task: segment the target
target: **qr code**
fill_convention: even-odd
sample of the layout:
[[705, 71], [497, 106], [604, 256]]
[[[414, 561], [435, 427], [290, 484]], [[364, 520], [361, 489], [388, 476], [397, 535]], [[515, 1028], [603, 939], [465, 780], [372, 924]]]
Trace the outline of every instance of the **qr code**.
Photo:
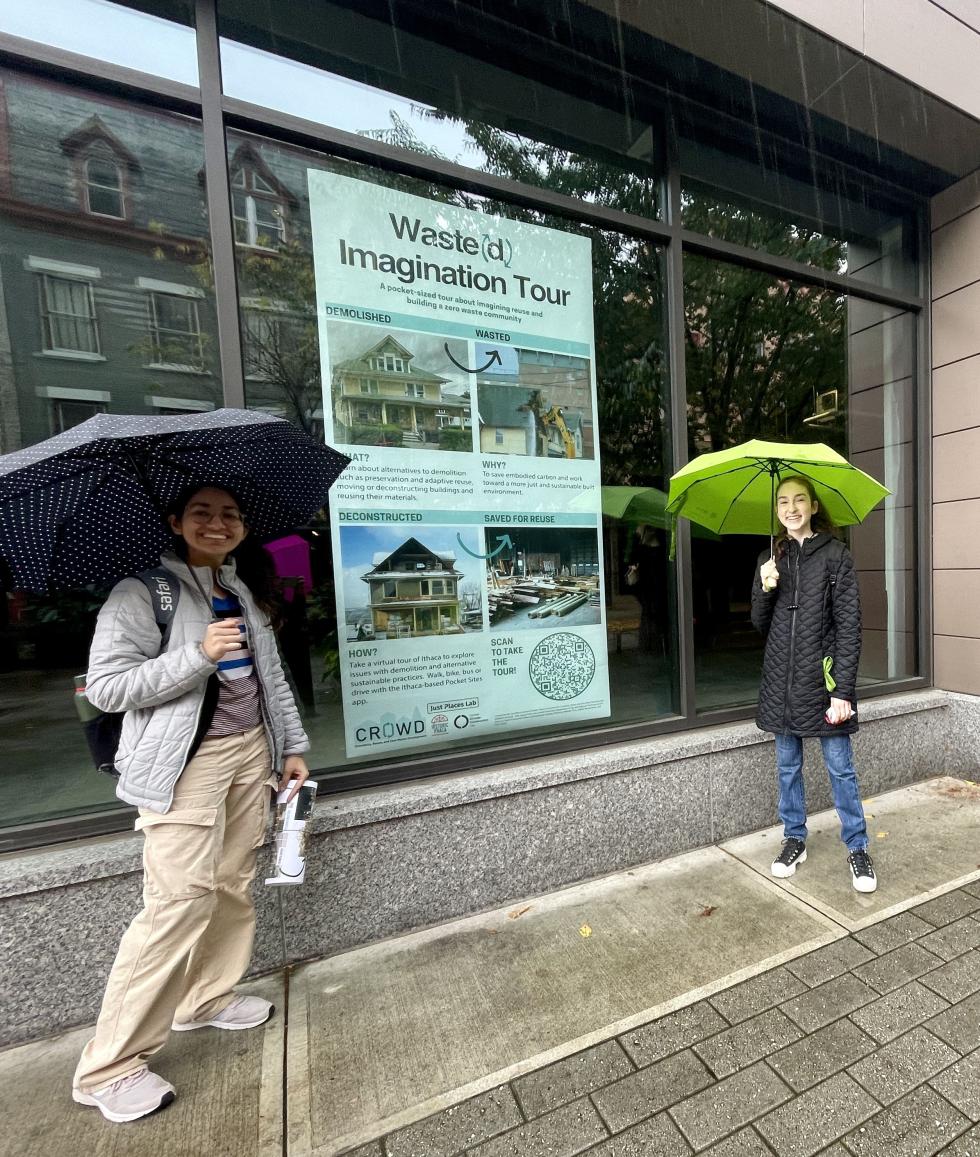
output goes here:
[[595, 658], [593, 650], [583, 638], [569, 632], [558, 632], [548, 636], [535, 646], [529, 659], [529, 673], [532, 684], [542, 695], [553, 700], [569, 700], [582, 694], [589, 687], [595, 672]]

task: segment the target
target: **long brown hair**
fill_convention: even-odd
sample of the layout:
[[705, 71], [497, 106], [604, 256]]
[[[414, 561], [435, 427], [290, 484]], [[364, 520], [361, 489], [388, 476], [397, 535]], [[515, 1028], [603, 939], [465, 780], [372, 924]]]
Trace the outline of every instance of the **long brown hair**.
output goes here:
[[[812, 516], [810, 525], [813, 532], [817, 533], [821, 532], [835, 534], [836, 528], [831, 518], [826, 514], [823, 503], [819, 500], [812, 482], [807, 478], [796, 474], [778, 479], [777, 492], [785, 484], [791, 482], [796, 483], [806, 491], [812, 503], [818, 503], [818, 511]], [[775, 539], [774, 556], [777, 561], [782, 558], [786, 551], [789, 539], [789, 534], [783, 526]]]

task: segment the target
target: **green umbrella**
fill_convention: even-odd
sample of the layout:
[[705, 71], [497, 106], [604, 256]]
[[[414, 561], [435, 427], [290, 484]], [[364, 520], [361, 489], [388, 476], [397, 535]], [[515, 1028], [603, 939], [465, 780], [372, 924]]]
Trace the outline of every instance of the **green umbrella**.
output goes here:
[[[660, 489], [652, 487], [602, 486], [601, 491], [602, 513], [609, 517], [632, 524], [643, 524], [662, 529], [669, 529], [672, 520], [666, 510], [668, 495]], [[692, 532], [695, 536], [716, 540], [718, 536], [706, 529], [695, 526]]]
[[718, 533], [774, 535], [775, 531], [775, 493], [781, 479], [799, 475], [812, 482], [822, 508], [837, 527], [859, 523], [890, 491], [825, 444], [789, 444], [753, 440], [732, 448], [699, 456], [672, 476], [666, 511], [671, 516], [681, 515]]

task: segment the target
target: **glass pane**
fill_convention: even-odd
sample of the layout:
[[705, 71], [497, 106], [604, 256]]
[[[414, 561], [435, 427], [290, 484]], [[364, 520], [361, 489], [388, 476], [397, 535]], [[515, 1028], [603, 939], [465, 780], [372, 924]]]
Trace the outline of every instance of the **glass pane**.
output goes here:
[[[151, 107], [6, 69], [0, 70], [8, 119], [9, 188], [0, 211], [0, 276], [4, 291], [4, 341], [10, 345], [0, 393], [0, 453], [34, 444], [98, 412], [150, 414], [162, 409], [210, 409], [221, 405], [205, 194], [202, 182], [203, 152], [200, 122]], [[85, 668], [93, 622], [104, 592], [84, 589], [41, 596], [3, 590], [0, 600], [0, 692], [5, 710], [0, 716], [0, 742], [6, 761], [0, 789], [0, 824], [19, 824], [116, 806], [113, 783], [93, 769], [73, 702], [71, 679]], [[70, 148], [80, 132], [109, 135], [139, 163], [132, 173], [130, 222], [92, 217]], [[204, 374], [159, 367], [147, 286], [191, 290], [193, 299], [174, 293], [166, 324], [197, 331], [188, 314], [195, 310], [206, 339]], [[181, 362], [200, 361], [198, 336], [185, 336]]]
[[[774, 179], [758, 168], [736, 169], [732, 179], [743, 178], [747, 189], [759, 189], [759, 196], [740, 195], [685, 178], [682, 193], [682, 221], [689, 230], [755, 249], [759, 249], [837, 273], [846, 274], [889, 288], [916, 293], [915, 220], [906, 205], [899, 207], [878, 196], [867, 186], [822, 188], [785, 177]], [[731, 166], [726, 164], [720, 172], [730, 172]]]
[[647, 108], [627, 75], [588, 62], [553, 39], [547, 43], [547, 80], [542, 75], [541, 48], [525, 24], [468, 17], [462, 8], [455, 15], [452, 35], [438, 41], [400, 21], [393, 24], [339, 4], [321, 3], [314, 20], [303, 5], [282, 5], [269, 26], [242, 0], [219, 2], [223, 83], [225, 94], [465, 166], [646, 216], [660, 215], [660, 177], [663, 171], [662, 117], [659, 109]]
[[106, 189], [91, 185], [88, 188], [88, 207], [92, 213], [122, 219], [124, 215], [124, 205], [121, 193], [111, 189]]
[[147, 4], [155, 13], [134, 11], [132, 6], [100, 0], [45, 0], [44, 4], [25, 4], [11, 3], [0, 6], [0, 31], [104, 61], [195, 86], [199, 83], [192, 0], [167, 0], [166, 4]]
[[170, 331], [196, 332], [198, 328], [197, 321], [197, 311], [194, 303], [188, 299], [173, 296], [156, 294], [154, 298], [154, 303], [158, 329]]
[[121, 184], [119, 168], [113, 161], [94, 158], [90, 158], [86, 165], [88, 177], [90, 184], [98, 185], [112, 189], [118, 189]]
[[[824, 442], [888, 486], [894, 494], [861, 525], [839, 532], [851, 547], [859, 574], [864, 612], [864, 649], [860, 674], [865, 683], [917, 673], [913, 624], [915, 611], [915, 543], [911, 493], [914, 465], [912, 369], [914, 354], [912, 316], [706, 258], [685, 258], [685, 292], [689, 451], [692, 456], [758, 438], [782, 442]], [[764, 538], [728, 534], [716, 540], [699, 533], [692, 538], [697, 704], [699, 710], [753, 704], [757, 698], [763, 643], [749, 621], [749, 600], [759, 554], [768, 544]]]
[[[507, 738], [564, 735], [573, 730], [653, 720], [676, 710], [674, 577], [657, 502], [670, 471], [665, 420], [667, 388], [661, 255], [654, 247], [617, 233], [589, 230], [530, 211], [344, 163], [268, 140], [231, 133], [227, 145], [232, 156], [247, 142], [289, 194], [290, 232], [277, 255], [238, 251], [243, 333], [249, 366], [247, 405], [282, 414], [322, 438], [327, 412], [336, 442], [380, 453], [387, 469], [410, 478], [418, 463], [446, 475], [433, 500], [450, 511], [472, 506], [458, 488], [484, 461], [520, 476], [532, 459], [600, 459], [602, 483], [612, 489], [607, 517], [594, 516], [593, 529], [575, 525], [557, 531], [507, 526], [509, 540], [491, 574], [484, 562], [472, 562], [454, 539], [458, 531], [468, 543], [468, 523], [453, 524], [454, 515], [417, 533], [424, 549], [455, 552], [457, 575], [436, 567], [424, 552], [394, 568], [332, 540], [326, 517], [300, 529], [309, 557], [310, 585], [294, 598], [282, 642], [313, 741], [313, 764], [328, 771], [403, 758], [403, 754], [345, 759], [345, 719], [339, 655], [364, 642], [401, 649], [406, 640], [461, 629], [464, 637], [486, 630], [539, 638], [530, 613], [555, 584], [576, 582], [605, 600], [603, 612], [588, 596], [559, 621], [569, 627], [605, 619], [612, 717], [521, 730]], [[330, 386], [324, 401], [312, 247], [309, 172], [358, 176], [367, 200], [391, 187], [468, 213], [491, 230], [495, 215], [590, 239], [592, 250], [591, 303], [594, 322], [598, 412], [592, 414], [590, 365], [582, 355], [515, 341], [499, 366], [492, 358], [470, 377], [451, 366], [444, 343], [461, 363], [467, 343], [454, 344], [433, 321], [432, 335], [395, 325], [330, 324]], [[471, 738], [432, 738], [415, 750], [431, 753], [492, 744], [490, 737]], [[651, 488], [640, 514], [624, 510], [627, 488]], [[336, 586], [346, 584], [347, 620], [337, 622]], [[535, 509], [536, 499], [514, 498], [516, 509]], [[441, 598], [438, 608], [416, 604]], [[383, 533], [408, 538], [399, 527]], [[380, 544], [398, 548], [378, 531]]]

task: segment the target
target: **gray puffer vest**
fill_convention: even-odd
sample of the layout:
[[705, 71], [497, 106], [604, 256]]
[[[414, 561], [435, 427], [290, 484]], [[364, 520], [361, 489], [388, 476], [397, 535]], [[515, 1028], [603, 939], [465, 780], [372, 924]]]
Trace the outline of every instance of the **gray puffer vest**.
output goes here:
[[[149, 593], [141, 580], [127, 577], [114, 587], [99, 614], [90, 653], [86, 685], [86, 696], [99, 710], [125, 713], [115, 765], [120, 774], [116, 794], [125, 802], [163, 815], [171, 807], [174, 787], [188, 759], [203, 707], [208, 680], [217, 670], [200, 646], [212, 615], [186, 564], [173, 553], [162, 555], [161, 564], [181, 581], [167, 651], [160, 653], [161, 640]], [[275, 636], [267, 617], [257, 608], [247, 587], [236, 576], [233, 559], [217, 571], [221, 587], [239, 597], [261, 692], [262, 716], [271, 750], [272, 770], [278, 771], [285, 756], [305, 752], [310, 746], [280, 662]], [[194, 570], [209, 600], [213, 589], [212, 573], [207, 567]]]

